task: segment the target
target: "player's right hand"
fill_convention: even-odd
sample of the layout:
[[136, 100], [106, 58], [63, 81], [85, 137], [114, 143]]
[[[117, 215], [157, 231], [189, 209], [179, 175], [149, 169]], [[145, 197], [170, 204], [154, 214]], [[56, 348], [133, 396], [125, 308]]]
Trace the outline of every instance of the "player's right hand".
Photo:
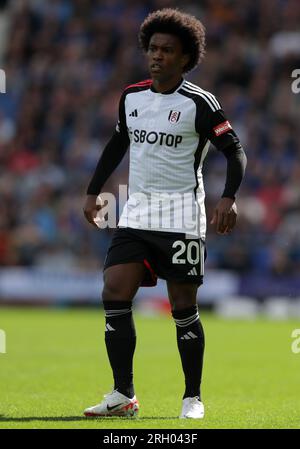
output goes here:
[[91, 224], [97, 228], [99, 227], [95, 224], [95, 219], [97, 215], [101, 209], [101, 205], [99, 204], [99, 200], [97, 201], [98, 196], [96, 195], [87, 195], [84, 207], [83, 209], [84, 215], [87, 221]]
[[213, 214], [213, 217], [210, 223], [216, 226], [216, 231], [218, 234], [225, 235], [231, 232], [236, 224], [237, 216], [237, 208], [234, 199], [225, 197], [221, 198], [216, 207]]

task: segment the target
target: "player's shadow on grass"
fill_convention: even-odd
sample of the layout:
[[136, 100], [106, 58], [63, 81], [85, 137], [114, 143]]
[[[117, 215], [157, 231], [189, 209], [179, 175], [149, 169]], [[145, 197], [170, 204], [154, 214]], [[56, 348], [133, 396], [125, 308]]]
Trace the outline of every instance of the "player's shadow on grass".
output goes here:
[[[80, 416], [55, 417], [23, 417], [17, 418], [1, 415], [0, 416], [0, 422], [19, 422], [42, 421], [66, 422], [79, 421], [83, 421], [87, 422], [91, 421], [93, 422], [98, 420], [105, 421], [113, 421], [122, 420], [120, 421], [128, 420], [128, 418], [116, 417], [102, 417], [88, 418]], [[166, 417], [157, 417], [145, 416], [143, 417], [135, 418], [129, 421], [131, 422], [145, 420], [173, 420], [178, 418], [178, 416]]]

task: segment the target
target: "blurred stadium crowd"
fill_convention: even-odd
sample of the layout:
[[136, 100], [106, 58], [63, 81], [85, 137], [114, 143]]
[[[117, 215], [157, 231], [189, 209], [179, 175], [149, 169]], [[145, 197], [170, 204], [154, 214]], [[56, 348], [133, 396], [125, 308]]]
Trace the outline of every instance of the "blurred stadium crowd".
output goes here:
[[[207, 54], [202, 66], [188, 75], [188, 79], [217, 95], [240, 138], [248, 156], [247, 174], [238, 198], [240, 215], [237, 230], [229, 237], [217, 236], [209, 227], [207, 267], [233, 269], [240, 273], [251, 272], [281, 276], [287, 274], [300, 274], [300, 95], [292, 92], [292, 71], [300, 66], [300, 2], [296, 0], [203, 0], [180, 2], [164, 0], [27, 0], [1, 1], [0, 22], [1, 43], [0, 67], [6, 71], [7, 93], [0, 95], [0, 266], [37, 266], [61, 269], [80, 267], [84, 269], [100, 268], [113, 231], [109, 230], [98, 232], [85, 222], [82, 210], [87, 185], [100, 155], [115, 126], [119, 96], [126, 85], [148, 77], [144, 59], [138, 47], [137, 35], [140, 24], [150, 11], [167, 6], [178, 6], [202, 20], [207, 30]], [[205, 181], [208, 217], [222, 192], [226, 168], [226, 159], [212, 148], [205, 164]], [[105, 191], [117, 192], [119, 183], [126, 184], [128, 159], [125, 159], [107, 184]]]

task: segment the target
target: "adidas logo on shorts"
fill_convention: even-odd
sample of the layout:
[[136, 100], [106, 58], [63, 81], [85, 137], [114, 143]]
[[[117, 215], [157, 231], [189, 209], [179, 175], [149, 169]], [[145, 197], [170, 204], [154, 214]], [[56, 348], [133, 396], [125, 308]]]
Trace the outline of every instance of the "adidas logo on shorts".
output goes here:
[[196, 269], [194, 266], [193, 269], [191, 269], [188, 273], [188, 275], [197, 275], [198, 274]]

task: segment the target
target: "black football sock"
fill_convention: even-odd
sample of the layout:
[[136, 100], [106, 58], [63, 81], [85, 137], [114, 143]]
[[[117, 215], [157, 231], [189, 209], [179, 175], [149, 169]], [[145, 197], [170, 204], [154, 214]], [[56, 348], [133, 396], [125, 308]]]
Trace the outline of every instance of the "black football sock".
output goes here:
[[183, 398], [198, 396], [201, 401], [200, 387], [202, 372], [204, 348], [205, 342], [203, 329], [199, 317], [197, 304], [189, 308], [181, 310], [173, 310], [172, 313], [176, 325], [177, 335], [177, 343], [180, 355], [185, 378], [185, 384], [186, 388]]
[[116, 301], [103, 301], [105, 312], [106, 321], [105, 332], [105, 341], [108, 355], [114, 378], [114, 389], [116, 389], [121, 393], [130, 398], [134, 397], [133, 374], [133, 359], [136, 343], [136, 336], [131, 307], [132, 307], [132, 302]]

